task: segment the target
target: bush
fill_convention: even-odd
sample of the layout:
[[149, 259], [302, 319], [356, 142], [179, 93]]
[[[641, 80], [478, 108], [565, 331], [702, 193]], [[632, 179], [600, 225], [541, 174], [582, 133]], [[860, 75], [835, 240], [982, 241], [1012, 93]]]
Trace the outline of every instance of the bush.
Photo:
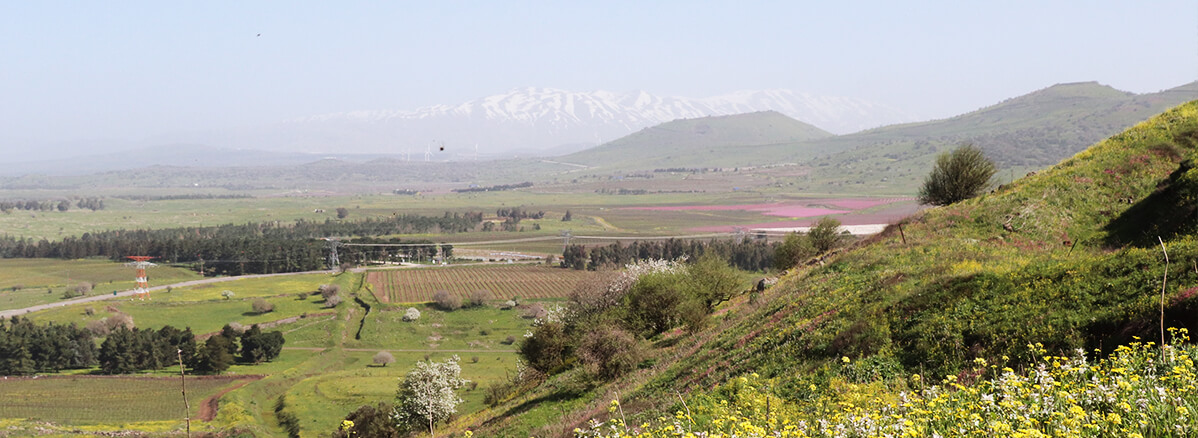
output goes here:
[[815, 255], [816, 251], [807, 236], [801, 233], [792, 232], [787, 234], [783, 242], [775, 248], [774, 259], [774, 267], [779, 270], [788, 270], [802, 262], [803, 260]]
[[511, 345], [515, 343], [517, 339], [513, 336], [508, 335], [505, 339], [505, 340], [501, 342], [505, 345]]
[[338, 295], [340, 291], [340, 286], [333, 284], [323, 284], [318, 287], [318, 291], [323, 298], [327, 299], [328, 297]]
[[300, 292], [296, 294], [297, 300], [303, 301], [306, 300], [309, 294], [305, 292]]
[[235, 293], [230, 290], [225, 290], [221, 292], [221, 296], [228, 300], [235, 296]]
[[920, 203], [939, 206], [948, 205], [977, 196], [991, 184], [991, 179], [996, 172], [995, 164], [985, 157], [981, 149], [966, 143], [950, 152], [943, 153], [938, 156], [935, 166], [920, 189], [919, 197]]
[[[364, 437], [379, 438], [399, 438], [405, 435], [393, 424], [391, 416], [393, 411], [392, 405], [385, 403], [379, 403], [375, 406], [365, 405], [360, 407], [355, 411], [349, 414], [345, 419], [352, 423], [352, 427], [341, 427], [331, 435], [336, 438]], [[298, 436], [298, 427], [295, 436]], [[343, 421], [343, 425], [348, 424]]]
[[828, 251], [837, 246], [842, 237], [839, 232], [839, 228], [841, 224], [838, 220], [828, 217], [823, 217], [817, 222], [815, 226], [809, 230], [808, 239], [816, 253], [823, 253]]
[[338, 306], [342, 300], [341, 295], [332, 295], [325, 298], [324, 307], [328, 308], [332, 308]]
[[81, 282], [74, 287], [74, 291], [77, 295], [81, 296], [89, 294], [93, 289], [92, 284], [87, 282]]
[[381, 351], [375, 354], [372, 360], [374, 364], [379, 364], [385, 367], [387, 364], [396, 362], [394, 356], [390, 353], [386, 351]]
[[604, 326], [590, 332], [584, 336], [578, 349], [578, 355], [588, 372], [605, 380], [610, 380], [618, 377], [634, 369], [641, 359], [641, 348], [634, 335], [618, 327]]
[[490, 292], [486, 290], [474, 290], [470, 295], [468, 301], [468, 305], [471, 307], [480, 307], [485, 305], [485, 301], [490, 297]]
[[562, 370], [567, 360], [573, 353], [573, 347], [562, 323], [555, 322], [546, 322], [534, 328], [531, 336], [525, 338], [518, 349], [518, 353], [530, 367], [542, 373], [549, 374]]
[[402, 318], [404, 322], [409, 322], [417, 320], [420, 318], [421, 314], [418, 309], [412, 308], [407, 308]]
[[525, 308], [522, 312], [520, 316], [526, 319], [537, 319], [544, 318], [548, 316], [548, 312], [541, 303], [535, 303]]
[[252, 302], [252, 309], [255, 313], [262, 314], [270, 312], [274, 310], [274, 305], [262, 298], [255, 298]]
[[436, 292], [433, 297], [434, 301], [438, 308], [447, 311], [456, 310], [462, 306], [462, 301], [456, 294], [452, 294], [446, 291], [442, 290]]

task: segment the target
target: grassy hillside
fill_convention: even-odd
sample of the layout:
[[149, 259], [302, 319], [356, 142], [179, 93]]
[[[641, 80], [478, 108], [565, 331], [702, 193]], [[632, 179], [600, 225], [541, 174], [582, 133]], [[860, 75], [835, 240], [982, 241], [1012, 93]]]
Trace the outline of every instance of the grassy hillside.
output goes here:
[[770, 163], [744, 156], [738, 151], [768, 145], [787, 144], [832, 136], [832, 134], [774, 111], [767, 111], [735, 115], [676, 120], [651, 127], [599, 146], [562, 157], [562, 161], [610, 169], [647, 169], [655, 167], [715, 167]]
[[[639, 370], [609, 385], [587, 386], [578, 369], [554, 376], [535, 390], [489, 412], [494, 418], [475, 422], [485, 433], [506, 436], [566, 435], [592, 418], [605, 419], [609, 400], [621, 398], [621, 416], [631, 425], [694, 409], [698, 418], [743, 391], [758, 392], [762, 410], [767, 395], [793, 415], [817, 420], [827, 406], [872, 406], [899, 399], [899, 392], [920, 388], [914, 375], [970, 385], [986, 372], [978, 363], [1021, 370], [1046, 360], [1045, 355], [1077, 356], [1079, 349], [1095, 359], [1137, 339], [1160, 340], [1159, 317], [1163, 286], [1165, 326], [1198, 329], [1198, 284], [1196, 223], [1198, 174], [1190, 161], [1198, 157], [1198, 101], [1174, 109], [1112, 137], [1047, 170], [958, 205], [927, 210], [869, 240], [783, 277], [756, 305], [737, 299], [714, 317], [714, 327], [692, 336], [674, 331], [654, 340], [654, 355]], [[1161, 284], [1166, 262], [1156, 236], [1163, 238], [1171, 263], [1167, 283]], [[752, 380], [761, 386], [741, 388]]]
[[867, 188], [892, 188], [913, 193], [937, 154], [964, 142], [980, 146], [1004, 170], [997, 177], [1005, 183], [1027, 172], [1052, 165], [1147, 118], [1179, 104], [1198, 98], [1198, 82], [1155, 93], [1136, 95], [1093, 82], [1057, 85], [949, 119], [885, 127], [859, 133], [814, 141], [805, 146], [828, 154], [806, 162], [813, 170], [804, 189], [857, 191]]

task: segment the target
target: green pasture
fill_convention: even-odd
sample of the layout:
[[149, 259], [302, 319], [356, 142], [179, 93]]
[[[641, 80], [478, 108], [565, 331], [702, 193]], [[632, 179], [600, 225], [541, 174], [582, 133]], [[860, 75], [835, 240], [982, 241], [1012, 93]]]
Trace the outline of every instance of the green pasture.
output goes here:
[[[374, 365], [371, 360], [376, 351], [364, 352], [346, 352], [348, 365], [340, 371], [325, 374], [304, 380], [287, 391], [286, 399], [290, 410], [300, 418], [302, 436], [322, 436], [335, 429], [345, 416], [362, 405], [384, 401], [393, 402], [399, 381], [412, 367], [415, 362], [425, 360], [426, 353], [392, 352], [397, 362], [383, 367]], [[465, 402], [458, 407], [459, 413], [468, 413], [484, 408], [483, 399], [487, 385], [503, 380], [515, 370], [515, 353], [457, 353], [462, 377], [478, 384], [473, 390], [471, 384], [457, 392]], [[450, 353], [429, 353], [427, 359], [433, 361], [442, 361], [454, 355]]]
[[[61, 301], [64, 290], [73, 289], [82, 282], [96, 283], [91, 294], [110, 294], [114, 291], [130, 290], [135, 287], [134, 280], [136, 271], [122, 263], [99, 259], [68, 260], [52, 259], [0, 259], [0, 310], [19, 308]], [[163, 284], [194, 280], [200, 278], [198, 274], [190, 270], [168, 266], [159, 266], [147, 270], [152, 283]]]
[[[329, 312], [320, 296], [308, 296], [303, 300], [297, 299], [297, 292], [314, 292], [321, 283], [341, 284], [344, 301], [341, 306], [354, 306], [348, 296], [360, 275], [348, 274], [337, 276], [325, 274], [308, 274], [297, 276], [284, 276], [246, 279], [174, 289], [170, 292], [163, 291], [152, 293], [149, 300], [123, 297], [98, 302], [75, 304], [29, 314], [30, 318], [40, 322], [73, 323], [81, 325], [119, 313], [129, 314], [138, 328], [159, 328], [169, 325], [179, 328], [191, 327], [194, 333], [201, 334], [217, 331], [226, 324], [236, 322], [247, 326], [315, 313]], [[253, 298], [262, 298], [275, 306], [273, 311], [259, 314], [252, 311]], [[220, 293], [225, 290], [234, 291], [235, 296], [230, 299], [221, 298]], [[87, 315], [87, 308], [93, 309], [93, 315]]]
[[[400, 306], [390, 311], [372, 312], [368, 315], [366, 323], [363, 327], [361, 340], [348, 339], [344, 345], [348, 348], [373, 348], [451, 350], [496, 350], [513, 351], [515, 346], [501, 343], [510, 335], [520, 340], [531, 326], [532, 319], [523, 319], [519, 309], [503, 310], [490, 306], [456, 310], [447, 312], [436, 310], [431, 306], [420, 305], [415, 307], [422, 313], [419, 320], [408, 322], [401, 320], [406, 307]], [[548, 307], [554, 304], [544, 303]]]

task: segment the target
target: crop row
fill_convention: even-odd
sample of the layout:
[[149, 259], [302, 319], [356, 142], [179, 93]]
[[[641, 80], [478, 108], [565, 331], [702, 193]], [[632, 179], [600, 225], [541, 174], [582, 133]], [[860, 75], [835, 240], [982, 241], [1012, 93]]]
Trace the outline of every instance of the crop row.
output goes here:
[[515, 297], [538, 299], [565, 297], [574, 289], [578, 282], [594, 274], [589, 272], [577, 271], [533, 265], [506, 265], [502, 266], [477, 266], [381, 271], [370, 272], [368, 278], [380, 300], [387, 302], [423, 302], [432, 301], [434, 293], [444, 290], [465, 299], [474, 291], [484, 290], [490, 292], [489, 299], [504, 299]]

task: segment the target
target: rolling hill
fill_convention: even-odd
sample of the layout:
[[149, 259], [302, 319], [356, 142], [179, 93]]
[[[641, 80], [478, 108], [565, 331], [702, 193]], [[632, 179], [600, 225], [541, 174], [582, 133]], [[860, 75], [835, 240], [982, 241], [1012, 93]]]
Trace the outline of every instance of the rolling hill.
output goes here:
[[[858, 412], [908, 400], [926, 386], [919, 376], [964, 390], [992, 365], [1017, 372], [1059, 368], [1065, 356], [1099, 358], [1137, 340], [1161, 340], [1160, 325], [1198, 330], [1198, 270], [1189, 270], [1189, 262], [1198, 257], [1198, 203], [1191, 194], [1198, 192], [1198, 101], [1179, 106], [1103, 141], [1038, 174], [1023, 178], [981, 197], [919, 213], [879, 235], [791, 271], [756, 301], [735, 299], [711, 320], [712, 328], [690, 335], [678, 330], [650, 340], [655, 347], [646, 365], [613, 382], [588, 387], [577, 368], [553, 376], [531, 391], [472, 420], [488, 436], [564, 436], [593, 418], [606, 419], [610, 399], [620, 399], [618, 419], [629, 425], [671, 423], [666, 419], [679, 418], [681, 430], [712, 421], [725, 405], [748, 409], [766, 432], [802, 420], [810, 425], [845, 409]], [[1156, 429], [1170, 424], [1138, 424], [1142, 436], [1174, 436]], [[1166, 271], [1165, 247], [1171, 261], [1187, 266]], [[1029, 430], [1053, 426], [1028, 423]], [[967, 421], [951, 418], [945, 427]]]
[[828, 137], [832, 134], [774, 111], [766, 111], [736, 115], [677, 120], [651, 127], [602, 145], [562, 157], [562, 161], [597, 166], [620, 168], [684, 167], [704, 167], [721, 165], [728, 160], [728, 155], [739, 155], [738, 151], [768, 145], [788, 144]]

